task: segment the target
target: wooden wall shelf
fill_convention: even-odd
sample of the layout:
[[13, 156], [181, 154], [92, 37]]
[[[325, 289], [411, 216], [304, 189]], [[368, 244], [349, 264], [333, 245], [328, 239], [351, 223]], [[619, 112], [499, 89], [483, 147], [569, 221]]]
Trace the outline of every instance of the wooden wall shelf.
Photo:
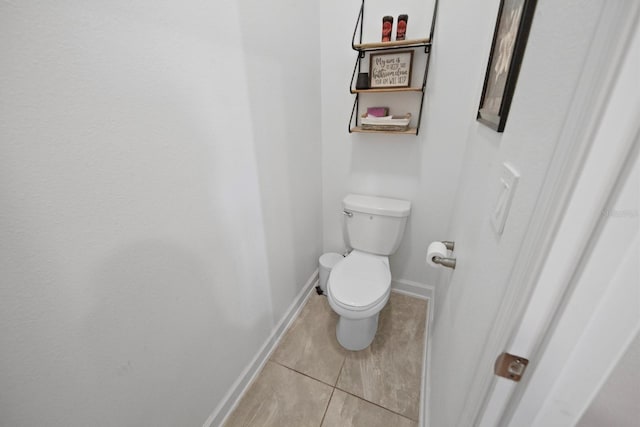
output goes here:
[[353, 44], [352, 46], [354, 50], [363, 51], [380, 49], [384, 49], [404, 47], [415, 47], [426, 46], [430, 45], [430, 38], [421, 38], [423, 39], [418, 39], [398, 41], [383, 42], [367, 43], [361, 43]]
[[423, 88], [421, 87], [409, 87], [407, 88], [386, 88], [364, 89], [351, 89], [351, 94], [360, 93], [379, 93], [402, 92], [422, 92]]

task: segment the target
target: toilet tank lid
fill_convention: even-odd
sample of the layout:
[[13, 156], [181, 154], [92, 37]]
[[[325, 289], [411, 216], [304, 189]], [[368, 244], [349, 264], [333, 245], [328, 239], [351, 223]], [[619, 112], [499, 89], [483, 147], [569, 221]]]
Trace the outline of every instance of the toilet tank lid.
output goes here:
[[410, 215], [411, 203], [405, 200], [362, 195], [350, 194], [343, 199], [344, 208], [353, 211], [371, 214], [382, 215], [397, 217], [406, 217]]

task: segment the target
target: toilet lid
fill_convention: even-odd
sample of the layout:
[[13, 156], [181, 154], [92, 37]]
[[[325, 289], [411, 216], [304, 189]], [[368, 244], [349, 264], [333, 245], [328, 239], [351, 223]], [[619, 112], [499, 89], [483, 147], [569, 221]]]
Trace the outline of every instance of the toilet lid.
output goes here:
[[376, 303], [388, 293], [391, 280], [390, 272], [386, 257], [362, 253], [352, 253], [336, 265], [331, 272], [329, 282], [330, 291], [334, 299], [341, 304], [356, 309], [363, 309]]

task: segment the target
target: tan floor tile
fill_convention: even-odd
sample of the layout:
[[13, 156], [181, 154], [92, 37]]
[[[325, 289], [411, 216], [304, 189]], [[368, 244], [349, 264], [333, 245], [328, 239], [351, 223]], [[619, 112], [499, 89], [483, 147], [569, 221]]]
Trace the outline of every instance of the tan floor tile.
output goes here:
[[298, 373], [272, 362], [268, 361], [256, 380], [247, 391], [237, 407], [226, 422], [224, 427], [281, 427], [286, 426], [307, 427], [316, 427], [320, 424], [332, 392], [332, 387]]
[[419, 414], [420, 390], [425, 332], [426, 301], [395, 293], [392, 293], [389, 303], [381, 312], [376, 337], [368, 349], [348, 353], [336, 386], [341, 389], [417, 421]]
[[417, 427], [417, 422], [394, 413], [337, 389], [335, 389], [321, 427]]
[[271, 360], [331, 385], [335, 385], [343, 362], [347, 352], [338, 343], [336, 337], [336, 327], [338, 317], [329, 306], [326, 297], [313, 294], [309, 299], [307, 303], [272, 355]]

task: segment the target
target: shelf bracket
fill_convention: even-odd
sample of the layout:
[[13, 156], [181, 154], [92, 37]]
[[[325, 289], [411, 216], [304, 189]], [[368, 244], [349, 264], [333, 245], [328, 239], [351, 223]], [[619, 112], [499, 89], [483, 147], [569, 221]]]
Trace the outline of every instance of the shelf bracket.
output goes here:
[[[357, 110], [358, 108], [358, 104], [359, 96], [357, 93], [356, 95], [350, 117], [348, 129], [349, 133], [352, 133], [352, 125], [354, 118], [354, 114]], [[358, 119], [356, 114], [355, 123], [356, 127], [358, 123]]]
[[359, 35], [359, 43], [362, 43], [363, 30], [364, 12], [365, 0], [362, 0], [362, 1], [359, 13], [354, 30], [352, 38], [352, 48], [353, 50], [357, 50], [355, 46], [355, 43], [356, 35], [358, 31], [358, 26], [360, 30]]

